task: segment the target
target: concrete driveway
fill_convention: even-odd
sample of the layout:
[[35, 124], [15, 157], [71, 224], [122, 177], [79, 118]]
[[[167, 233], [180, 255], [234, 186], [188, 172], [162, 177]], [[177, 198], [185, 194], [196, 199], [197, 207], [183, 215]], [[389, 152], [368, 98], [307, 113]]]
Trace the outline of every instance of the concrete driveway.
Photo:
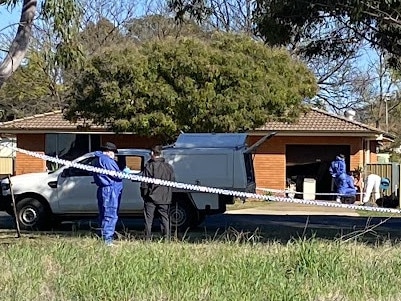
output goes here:
[[228, 210], [225, 214], [243, 214], [266, 215], [296, 215], [300, 216], [317, 215], [323, 216], [327, 215], [342, 216], [360, 216], [356, 210], [347, 209], [343, 208], [327, 207], [311, 205], [299, 204], [295, 203], [277, 202], [262, 202], [264, 203], [252, 202], [255, 207], [251, 208], [246, 208], [251, 205], [246, 203], [243, 205], [244, 209], [241, 209], [241, 204], [236, 205], [236, 210]]

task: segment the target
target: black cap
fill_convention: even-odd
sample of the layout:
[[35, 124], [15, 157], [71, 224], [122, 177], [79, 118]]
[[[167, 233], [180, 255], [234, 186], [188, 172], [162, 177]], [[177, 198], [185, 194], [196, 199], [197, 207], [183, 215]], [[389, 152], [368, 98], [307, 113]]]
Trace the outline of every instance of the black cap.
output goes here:
[[115, 144], [110, 142], [106, 142], [106, 144], [100, 147], [100, 150], [103, 151], [113, 151], [114, 153], [118, 153], [118, 152], [117, 148]]

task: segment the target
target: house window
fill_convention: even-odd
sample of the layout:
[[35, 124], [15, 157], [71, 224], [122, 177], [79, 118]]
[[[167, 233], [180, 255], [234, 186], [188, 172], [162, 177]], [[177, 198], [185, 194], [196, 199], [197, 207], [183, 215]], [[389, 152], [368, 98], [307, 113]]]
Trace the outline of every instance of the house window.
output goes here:
[[[45, 135], [45, 151], [46, 155], [63, 159], [67, 160], [71, 160], [75, 159], [84, 154], [93, 150], [99, 149], [100, 145], [100, 135], [80, 134], [61, 134], [54, 133]], [[47, 161], [47, 170], [52, 171], [59, 168], [60, 164], [55, 163]]]

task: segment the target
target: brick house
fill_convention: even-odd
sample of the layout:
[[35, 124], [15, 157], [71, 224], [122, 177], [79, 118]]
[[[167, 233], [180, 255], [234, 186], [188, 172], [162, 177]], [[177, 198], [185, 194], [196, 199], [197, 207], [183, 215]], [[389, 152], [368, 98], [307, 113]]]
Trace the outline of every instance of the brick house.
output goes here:
[[[347, 165], [349, 170], [364, 166], [368, 163], [377, 163], [378, 146], [383, 142], [392, 141], [394, 137], [382, 130], [357, 122], [352, 119], [336, 115], [313, 107], [311, 110], [301, 115], [297, 123], [268, 122], [262, 127], [249, 132], [249, 144], [254, 143], [265, 134], [274, 131], [278, 132], [275, 136], [264, 143], [256, 150], [254, 165], [256, 174], [257, 186], [275, 189], [285, 189], [287, 179], [291, 179], [299, 184], [305, 177], [316, 179], [317, 187], [317, 192], [329, 192], [331, 179], [328, 173], [328, 166], [337, 154], [342, 153], [346, 156]], [[106, 141], [112, 141], [121, 148], [133, 147], [138, 148], [147, 148], [158, 142], [156, 138], [143, 137], [130, 133], [118, 134], [108, 131], [105, 127], [81, 123], [73, 124], [63, 119], [61, 110], [6, 122], [0, 123], [0, 130], [2, 134], [16, 136], [18, 147], [51, 155], [71, 160], [86, 152], [95, 150]], [[15, 162], [15, 174], [42, 171], [53, 168], [47, 163], [35, 158], [17, 152]]]

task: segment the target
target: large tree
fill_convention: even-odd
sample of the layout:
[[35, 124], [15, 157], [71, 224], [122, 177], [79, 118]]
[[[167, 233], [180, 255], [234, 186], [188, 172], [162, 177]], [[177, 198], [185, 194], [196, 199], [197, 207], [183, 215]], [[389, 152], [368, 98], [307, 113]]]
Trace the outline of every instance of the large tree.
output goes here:
[[1, 0], [0, 5], [12, 7], [10, 9], [21, 9], [20, 18], [15, 36], [10, 45], [7, 53], [3, 61], [0, 66], [0, 87], [4, 84], [9, 77], [14, 73], [21, 64], [29, 49], [29, 44], [31, 39], [34, 22], [40, 19], [50, 23], [57, 46], [54, 53], [51, 54], [57, 64], [66, 65], [75, 60], [79, 53], [79, 48], [76, 42], [75, 37], [78, 30], [78, 23], [80, 15], [80, 8], [77, 0], [45, 0], [41, 2], [40, 16], [36, 16], [38, 8], [38, 0]]
[[[311, 56], [322, 54], [330, 56], [335, 56], [347, 54], [354, 44], [362, 40], [368, 41], [372, 47], [378, 48], [388, 55], [391, 66], [399, 68], [399, 59], [401, 55], [401, 1], [365, 0], [299, 0], [289, 1], [267, 0], [256, 0], [255, 19], [257, 33], [268, 43], [274, 45], [281, 45], [296, 42], [302, 42], [304, 53]], [[316, 36], [315, 33], [323, 28], [326, 34]]]
[[317, 88], [314, 75], [302, 63], [292, 58], [286, 50], [269, 48], [263, 44], [242, 36], [217, 34], [208, 41], [204, 41], [193, 38], [169, 39], [146, 43], [141, 46], [131, 46], [124, 49], [111, 49], [92, 59], [73, 83], [66, 116], [70, 120], [84, 119], [91, 120], [97, 124], [105, 124], [117, 131], [130, 131], [145, 135], [162, 135], [167, 139], [173, 137], [180, 131], [191, 132], [232, 132], [249, 130], [262, 125], [269, 120], [290, 120], [296, 117], [303, 108], [303, 99], [315, 96]]
[[0, 90], [0, 106], [2, 121], [6, 119], [19, 118], [49, 111], [60, 108], [60, 100], [59, 96], [62, 92], [63, 87], [55, 82], [51, 76], [47, 71], [47, 65], [40, 53], [31, 50], [27, 57], [27, 61], [21, 65], [19, 69], [14, 74], [3, 86]]

